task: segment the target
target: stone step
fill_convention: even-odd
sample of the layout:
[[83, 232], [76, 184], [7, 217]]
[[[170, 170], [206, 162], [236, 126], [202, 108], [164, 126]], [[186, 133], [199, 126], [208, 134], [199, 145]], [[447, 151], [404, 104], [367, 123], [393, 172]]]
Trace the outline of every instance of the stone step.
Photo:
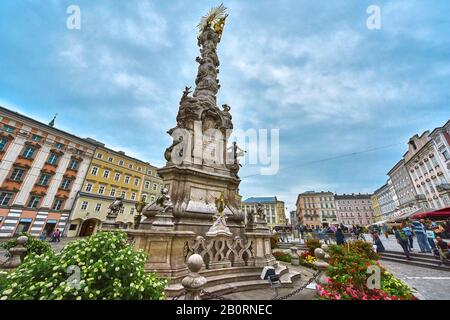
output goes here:
[[[206, 291], [215, 295], [221, 296], [232, 293], [252, 290], [259, 289], [266, 289], [270, 288], [268, 281], [264, 280], [251, 280], [249, 281], [241, 281], [223, 284], [215, 286], [205, 288]], [[210, 297], [206, 295], [202, 295], [203, 299], [215, 299]]]
[[[249, 272], [248, 273], [228, 274], [216, 275], [207, 277], [207, 283], [205, 289], [219, 285], [229, 283], [247, 281], [256, 280], [260, 280], [260, 273]], [[183, 287], [180, 282], [176, 284], [171, 284], [166, 290], [166, 294], [169, 296], [173, 296], [179, 294], [183, 291]]]
[[385, 256], [381, 256], [381, 260], [389, 261], [399, 263], [417, 266], [420, 267], [445, 271], [450, 271], [450, 266], [444, 265], [439, 266], [439, 263], [431, 263], [416, 261], [414, 259], [409, 261], [404, 257], [399, 257]]
[[[414, 252], [410, 252], [410, 254], [412, 257], [429, 258], [434, 258], [434, 255], [430, 253], [422, 253], [415, 251], [417, 252], [412, 251]], [[404, 256], [404, 255], [403, 251], [399, 251], [387, 250], [386, 251], [381, 254], [383, 254], [387, 253], [388, 254], [394, 254], [402, 256]]]
[[220, 274], [236, 274], [237, 270], [239, 272], [245, 272], [243, 273], [252, 272], [259, 273], [263, 270], [262, 269], [261, 267], [250, 266], [247, 266], [243, 267], [233, 267], [229, 268], [211, 269], [204, 269], [199, 273], [202, 275], [207, 278], [211, 276], [214, 276]]
[[[434, 263], [439, 264], [439, 260], [436, 258], [432, 256], [425, 256], [415, 255], [411, 255], [411, 258], [415, 261], [423, 262], [428, 263]], [[392, 253], [388, 252], [390, 253], [383, 253], [379, 256], [382, 257], [402, 258], [405, 258], [405, 255], [402, 253]]]

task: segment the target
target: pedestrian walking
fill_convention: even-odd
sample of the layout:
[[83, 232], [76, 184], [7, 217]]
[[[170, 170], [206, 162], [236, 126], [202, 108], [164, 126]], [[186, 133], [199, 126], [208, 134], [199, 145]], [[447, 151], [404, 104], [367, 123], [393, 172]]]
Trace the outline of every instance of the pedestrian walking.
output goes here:
[[432, 228], [431, 225], [428, 225], [426, 228], [426, 234], [428, 242], [432, 250], [434, 250], [436, 249], [435, 240], [436, 236], [435, 233]]
[[397, 240], [397, 241], [401, 246], [405, 254], [407, 260], [411, 260], [408, 243], [408, 239], [406, 235], [403, 230], [400, 229], [399, 231], [395, 225], [392, 229], [394, 233], [394, 235]]
[[402, 229], [405, 233], [408, 239], [409, 250], [412, 252], [413, 250], [413, 233], [411, 228], [407, 225], [406, 221], [403, 221], [402, 224]]
[[424, 225], [423, 224], [423, 220], [419, 221], [413, 221], [412, 223], [413, 231], [416, 236], [420, 249], [420, 252], [424, 253], [426, 252], [431, 253], [431, 248], [428, 241]]

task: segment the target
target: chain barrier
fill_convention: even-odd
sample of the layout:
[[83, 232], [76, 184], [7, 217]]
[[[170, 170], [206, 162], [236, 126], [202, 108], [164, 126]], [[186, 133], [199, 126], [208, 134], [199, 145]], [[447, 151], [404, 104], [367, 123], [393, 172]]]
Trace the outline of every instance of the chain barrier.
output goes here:
[[175, 296], [171, 297], [170, 301], [171, 300], [179, 300], [179, 297], [180, 299], [183, 295], [184, 297], [186, 293], [184, 289], [181, 293]]
[[[284, 296], [272, 298], [272, 300], [285, 300], [300, 293], [302, 291], [314, 281], [315, 281], [320, 274], [322, 272], [318, 271], [317, 272], [312, 275], [312, 276], [305, 284], [286, 295]], [[214, 294], [203, 289], [200, 293], [202, 297], [206, 295], [206, 299], [214, 299], [226, 301], [231, 301], [232, 299], [222, 296]]]
[[201, 290], [201, 297], [206, 296], [210, 298], [220, 300], [226, 301], [230, 301], [233, 300], [222, 296], [221, 296], [211, 293], [205, 290]]
[[284, 296], [279, 297], [275, 297], [271, 300], [285, 300], [300, 293], [303, 290], [314, 281], [315, 281], [318, 276], [319, 276], [321, 272], [319, 271], [315, 273], [314, 273], [312, 277], [303, 285], [297, 289]]

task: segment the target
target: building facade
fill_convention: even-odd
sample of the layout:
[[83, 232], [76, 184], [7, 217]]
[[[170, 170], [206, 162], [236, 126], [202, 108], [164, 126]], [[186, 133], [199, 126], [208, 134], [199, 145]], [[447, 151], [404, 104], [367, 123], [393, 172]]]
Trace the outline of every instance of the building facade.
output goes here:
[[[245, 200], [241, 202], [241, 208], [245, 215], [245, 219], [247, 219], [247, 213], [252, 212], [256, 213], [256, 206], [259, 202], [263, 205], [264, 211], [268, 225], [271, 228], [278, 226], [282, 226], [286, 225], [285, 206], [284, 202], [277, 199], [276, 195], [275, 197], [252, 197]], [[245, 220], [246, 224], [248, 222]]]
[[372, 195], [368, 194], [344, 194], [342, 195], [336, 195], [334, 196], [336, 204], [337, 214], [339, 223], [342, 223], [346, 225], [358, 225], [362, 226], [372, 224], [375, 220], [375, 216], [374, 212], [372, 208], [372, 204], [371, 199]]
[[395, 214], [398, 206], [398, 201], [392, 183], [389, 178], [386, 184], [385, 184], [374, 192], [377, 198], [379, 204], [381, 215], [379, 221], [389, 220], [395, 218]]
[[311, 227], [319, 227], [325, 224], [329, 225], [338, 223], [336, 212], [336, 209], [334, 195], [332, 192], [322, 192], [308, 191], [298, 195], [296, 204], [297, 208], [297, 220], [301, 222], [303, 225], [307, 225]]
[[372, 194], [371, 199], [371, 204], [374, 216], [374, 221], [377, 222], [381, 221], [381, 211], [378, 199], [376, 194]]
[[299, 224], [297, 219], [297, 215], [296, 211], [290, 211], [290, 223], [293, 228], [294, 228]]
[[407, 169], [406, 168], [404, 159], [401, 159], [388, 173], [393, 188], [398, 202], [398, 206], [394, 212], [394, 216], [399, 217], [407, 217], [416, 213], [423, 212], [425, 208], [424, 207], [424, 195], [418, 195]]
[[[443, 127], [437, 128], [429, 135], [432, 140], [438, 155], [443, 165], [442, 169], [450, 178], [450, 119]], [[446, 207], [450, 206], [450, 185], [447, 179], [447, 183], [441, 183], [437, 188], [441, 198], [443, 199], [443, 202]]]
[[[449, 192], [446, 190], [450, 180], [448, 171], [446, 167], [446, 163], [442, 155], [438, 153], [439, 144], [430, 137], [429, 131], [425, 131], [421, 136], [415, 135], [409, 140], [408, 149], [404, 156], [405, 167], [409, 174], [418, 195], [424, 195], [426, 199], [426, 209], [435, 210], [450, 206]], [[441, 138], [441, 134], [436, 133], [434, 137]]]
[[15, 112], [0, 107], [0, 237], [11, 237], [25, 231], [36, 237], [44, 233], [49, 234], [56, 228], [62, 231], [65, 230], [70, 212], [77, 195], [82, 186], [96, 146], [85, 140]]
[[131, 226], [134, 222], [134, 217], [136, 214], [135, 203], [143, 197], [146, 202], [153, 202], [161, 191], [162, 185], [162, 180], [157, 176], [156, 167], [150, 165], [150, 164], [128, 156], [123, 151], [116, 151], [106, 148], [104, 144], [94, 140], [88, 139], [91, 143], [96, 145], [95, 153], [86, 176], [82, 189], [79, 193], [75, 202], [70, 219], [70, 225], [68, 231], [67, 236], [89, 236], [96, 232], [101, 226], [107, 215], [107, 209], [114, 199], [118, 197], [122, 198], [124, 205], [116, 220], [120, 227], [125, 229]]

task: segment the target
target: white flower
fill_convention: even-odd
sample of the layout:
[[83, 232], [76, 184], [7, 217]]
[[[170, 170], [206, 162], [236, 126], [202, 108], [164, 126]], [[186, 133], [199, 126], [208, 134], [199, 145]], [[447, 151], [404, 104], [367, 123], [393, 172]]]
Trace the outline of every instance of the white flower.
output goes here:
[[0, 299], [1, 300], [7, 300], [8, 297], [6, 296], [2, 296]]
[[8, 290], [4, 290], [3, 293], [5, 295], [10, 295], [8, 294], [12, 293], [13, 290], [11, 289], [6, 289]]

